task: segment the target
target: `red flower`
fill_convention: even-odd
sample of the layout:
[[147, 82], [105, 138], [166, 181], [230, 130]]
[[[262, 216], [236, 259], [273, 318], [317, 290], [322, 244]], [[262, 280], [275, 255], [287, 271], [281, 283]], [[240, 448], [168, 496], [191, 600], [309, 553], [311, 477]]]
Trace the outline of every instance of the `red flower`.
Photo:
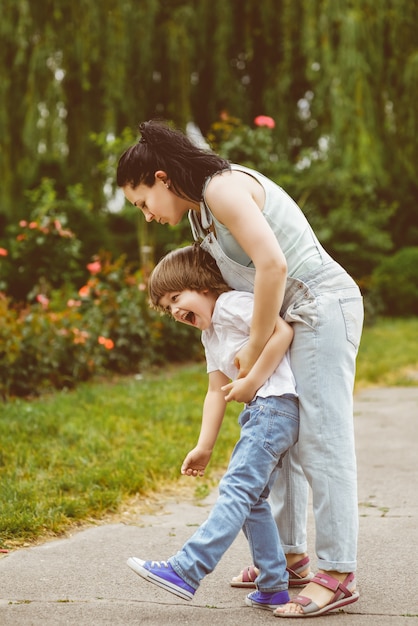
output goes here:
[[81, 287], [78, 292], [81, 298], [85, 297], [85, 298], [89, 297], [90, 293], [90, 287], [87, 285], [85, 285]]
[[107, 349], [110, 350], [114, 348], [114, 343], [111, 339], [103, 337], [104, 336], [99, 336], [98, 339], [98, 343], [102, 345]]
[[0, 248], [0, 256], [4, 256], [4, 257], [8, 255], [8, 251], [6, 249], [2, 248]]
[[259, 127], [266, 127], [272, 129], [275, 127], [275, 123], [274, 119], [268, 116], [262, 115], [258, 115], [254, 120], [255, 125]]

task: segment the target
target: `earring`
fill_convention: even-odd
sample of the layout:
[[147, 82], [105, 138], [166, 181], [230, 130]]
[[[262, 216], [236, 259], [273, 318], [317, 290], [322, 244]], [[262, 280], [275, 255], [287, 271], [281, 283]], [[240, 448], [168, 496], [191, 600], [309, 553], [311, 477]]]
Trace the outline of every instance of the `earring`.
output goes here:
[[166, 188], [169, 189], [170, 187], [170, 182], [169, 181], [165, 183]]

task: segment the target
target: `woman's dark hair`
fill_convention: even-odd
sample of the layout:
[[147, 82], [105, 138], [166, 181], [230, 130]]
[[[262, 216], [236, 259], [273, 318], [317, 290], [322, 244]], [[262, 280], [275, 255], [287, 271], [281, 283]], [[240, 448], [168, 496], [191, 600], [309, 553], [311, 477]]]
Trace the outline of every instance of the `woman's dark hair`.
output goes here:
[[137, 143], [126, 150], [119, 159], [117, 170], [117, 186], [122, 187], [128, 185], [134, 188], [142, 182], [151, 188], [155, 182], [154, 173], [159, 170], [165, 171], [171, 184], [171, 188], [177, 195], [197, 202], [201, 200], [203, 186], [206, 178], [222, 170], [230, 169], [230, 163], [213, 152], [196, 147], [188, 137], [180, 131], [172, 128], [165, 122], [154, 120], [139, 124], [139, 130], [142, 136]]
[[150, 275], [148, 285], [149, 300], [152, 307], [163, 312], [168, 312], [159, 304], [162, 297], [169, 293], [187, 290], [199, 291], [210, 290], [218, 295], [231, 290], [224, 280], [214, 258], [207, 252], [202, 249], [199, 244], [195, 244], [176, 249], [170, 252], [159, 261]]

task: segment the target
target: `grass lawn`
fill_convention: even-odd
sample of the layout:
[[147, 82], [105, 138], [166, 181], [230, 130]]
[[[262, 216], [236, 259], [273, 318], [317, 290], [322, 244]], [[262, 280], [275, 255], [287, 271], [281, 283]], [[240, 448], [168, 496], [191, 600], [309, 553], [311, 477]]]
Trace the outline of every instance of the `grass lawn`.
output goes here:
[[[204, 364], [193, 364], [127, 378], [83, 384], [71, 392], [63, 391], [31, 401], [16, 400], [3, 404], [0, 419], [0, 547], [8, 549], [53, 534], [60, 534], [75, 524], [102, 518], [106, 514], [117, 511], [132, 496], [138, 501], [170, 484], [192, 480], [179, 475], [179, 469], [184, 456], [195, 444], [199, 430], [202, 404], [207, 383]], [[418, 385], [418, 318], [406, 320], [383, 320], [374, 326], [365, 329], [358, 359], [357, 388], [373, 385]], [[227, 463], [234, 443], [238, 436], [237, 418], [241, 405], [230, 405], [206, 477], [195, 482], [197, 496], [206, 494], [219, 472]]]

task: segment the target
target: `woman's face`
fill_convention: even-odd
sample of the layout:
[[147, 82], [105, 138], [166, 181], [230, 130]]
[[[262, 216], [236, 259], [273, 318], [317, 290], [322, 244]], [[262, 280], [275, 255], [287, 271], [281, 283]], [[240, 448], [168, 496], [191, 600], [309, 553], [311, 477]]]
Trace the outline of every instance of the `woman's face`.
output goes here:
[[176, 195], [170, 188], [170, 181], [167, 177], [166, 173], [162, 171], [155, 172], [155, 180], [154, 185], [150, 187], [142, 183], [134, 188], [128, 185], [122, 188], [125, 196], [128, 201], [141, 210], [147, 222], [156, 221], [160, 224], [169, 224], [173, 226], [179, 223], [186, 212], [192, 207], [191, 203]]

